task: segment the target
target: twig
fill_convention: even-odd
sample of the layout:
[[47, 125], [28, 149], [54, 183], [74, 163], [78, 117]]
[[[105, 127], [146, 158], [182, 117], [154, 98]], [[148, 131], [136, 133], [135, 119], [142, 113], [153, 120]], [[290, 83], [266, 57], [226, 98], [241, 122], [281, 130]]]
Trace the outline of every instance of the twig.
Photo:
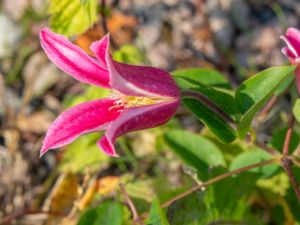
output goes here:
[[36, 214], [44, 214], [51, 215], [59, 217], [65, 217], [66, 215], [62, 213], [56, 212], [51, 212], [36, 210], [25, 210], [21, 211], [8, 215], [5, 217], [0, 221], [0, 225], [4, 225], [7, 224], [12, 221], [24, 216]]
[[289, 178], [295, 193], [297, 197], [299, 204], [300, 202], [300, 193], [299, 186], [296, 180], [292, 170], [293, 160], [288, 157], [289, 152], [289, 148], [292, 134], [294, 123], [295, 125], [295, 118], [292, 114], [289, 123], [289, 127], [286, 134], [284, 142], [284, 145], [282, 150], [283, 154], [284, 157], [283, 157], [281, 162], [282, 166], [286, 172]]
[[239, 173], [247, 171], [251, 169], [264, 166], [275, 163], [276, 162], [280, 162], [281, 158], [282, 157], [274, 157], [273, 159], [267, 160], [257, 163], [241, 168], [234, 170], [224, 174], [220, 175], [209, 180], [205, 182], [200, 185], [195, 186], [188, 190], [174, 197], [163, 204], [160, 206], [163, 208], [167, 207], [172, 204], [172, 203], [189, 195], [199, 190], [217, 182], [233, 175], [239, 174]]
[[292, 114], [289, 122], [289, 127], [286, 134], [283, 147], [283, 155], [288, 155], [289, 151], [290, 141], [291, 141], [292, 133], [295, 122], [295, 118]]
[[236, 128], [235, 121], [228, 115], [218, 106], [208, 98], [204, 95], [198, 92], [197, 92], [190, 90], [183, 90], [181, 93], [181, 97], [184, 98], [192, 98], [198, 100], [208, 107], [217, 114], [226, 122], [230, 125], [233, 126], [234, 130]]
[[265, 151], [273, 156], [277, 156], [281, 155], [279, 152], [272, 148], [264, 144], [259, 142], [256, 140], [255, 142], [254, 140], [254, 145]]
[[286, 171], [291, 183], [298, 200], [299, 204], [300, 202], [300, 192], [299, 187], [296, 180], [291, 168], [291, 167], [293, 164], [292, 160], [287, 157], [284, 157], [282, 160], [282, 166], [285, 170]]
[[263, 121], [268, 115], [272, 109], [276, 104], [278, 102], [279, 98], [277, 95], [273, 95], [271, 98], [259, 114], [258, 119], [258, 121]]
[[121, 191], [123, 194], [125, 198], [125, 200], [129, 207], [132, 213], [133, 217], [133, 224], [137, 224], [136, 223], [141, 225], [145, 225], [141, 219], [140, 218], [137, 211], [135, 206], [134, 204], [128, 195], [124, 186], [124, 184], [120, 183], [120, 187]]
[[285, 90], [279, 95], [273, 95], [271, 98], [259, 114], [257, 118], [258, 118], [258, 122], [260, 122], [264, 120], [268, 115], [273, 108], [279, 100], [280, 98], [281, 97], [285, 95], [294, 83], [292, 80], [291, 82]]

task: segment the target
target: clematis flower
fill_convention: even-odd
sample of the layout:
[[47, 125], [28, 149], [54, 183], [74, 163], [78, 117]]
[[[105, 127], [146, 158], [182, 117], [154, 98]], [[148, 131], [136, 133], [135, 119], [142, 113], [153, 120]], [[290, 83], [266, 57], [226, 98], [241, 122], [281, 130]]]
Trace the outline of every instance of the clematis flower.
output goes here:
[[300, 93], [300, 32], [298, 29], [290, 27], [291, 28], [288, 28], [285, 35], [280, 36], [281, 39], [286, 43], [287, 47], [282, 48], [282, 53], [288, 57], [291, 64], [297, 65], [295, 72], [296, 77], [296, 81], [298, 90], [298, 93]]
[[58, 148], [71, 142], [81, 135], [91, 132], [96, 132], [101, 130], [105, 130], [105, 134], [96, 144], [107, 154], [111, 156], [118, 156], [114, 147], [114, 143], [118, 137], [129, 132], [158, 126], [167, 122], [175, 113], [179, 105], [179, 89], [170, 74], [162, 70], [156, 68], [144, 66], [137, 66], [120, 63], [113, 60], [109, 52], [109, 35], [107, 35], [100, 40], [93, 43], [90, 48], [97, 58], [91, 57], [78, 47], [70, 42], [63, 36], [52, 32], [45, 27], [40, 33], [41, 45], [50, 60], [66, 73], [70, 75], [79, 81], [104, 88], [111, 89], [111, 94], [106, 98], [82, 103], [63, 112], [50, 126], [43, 141], [43, 145], [40, 151], [41, 155], [45, 154], [49, 149]]

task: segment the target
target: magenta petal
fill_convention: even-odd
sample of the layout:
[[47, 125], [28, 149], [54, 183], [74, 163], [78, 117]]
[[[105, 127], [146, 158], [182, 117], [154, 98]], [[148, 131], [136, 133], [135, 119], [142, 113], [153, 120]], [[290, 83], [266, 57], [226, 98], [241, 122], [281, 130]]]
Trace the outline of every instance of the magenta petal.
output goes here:
[[109, 88], [109, 78], [108, 71], [97, 64], [95, 60], [86, 54], [82, 49], [77, 46], [73, 44], [63, 36], [55, 33], [46, 28], [44, 28], [40, 33], [41, 44], [45, 52], [51, 61], [56, 64], [59, 68], [76, 79], [82, 82], [99, 86]]
[[290, 27], [292, 28], [288, 28], [286, 34], [283, 36], [280, 37], [285, 41], [288, 46], [289, 49], [293, 52], [296, 57], [299, 57], [300, 55], [300, 31], [298, 29], [294, 28]]
[[174, 80], [169, 73], [159, 69], [151, 67], [143, 66], [137, 66], [120, 63], [113, 60], [109, 52], [109, 35], [107, 35], [99, 41], [95, 42], [91, 45], [91, 49], [97, 57], [100, 62], [106, 65], [109, 71], [110, 81], [109, 83], [112, 88], [117, 90], [122, 93], [128, 95], [140, 96], [171, 97], [179, 97], [179, 90]]
[[117, 138], [122, 135], [129, 132], [139, 130], [155, 127], [165, 123], [174, 115], [179, 105], [179, 101], [171, 101], [173, 102], [168, 102], [151, 105], [136, 107], [125, 109], [118, 118], [109, 125], [104, 136], [97, 142], [98, 146], [103, 149], [105, 153], [111, 156], [117, 156], [114, 146], [114, 143]]
[[98, 147], [104, 151], [108, 156], [117, 157], [118, 157], [118, 155], [115, 150], [114, 145], [110, 139], [109, 140], [105, 134], [97, 143]]
[[282, 48], [281, 52], [289, 58], [294, 59], [297, 57], [292, 50], [291, 50], [287, 47], [283, 47], [285, 48]]
[[109, 34], [106, 34], [101, 40], [93, 42], [90, 48], [94, 53], [102, 67], [107, 68], [106, 57], [107, 54], [111, 54], [109, 52]]
[[143, 66], [137, 66], [119, 63], [107, 59], [108, 63], [108, 67], [110, 74], [110, 84], [112, 88], [117, 90], [124, 94], [129, 95], [141, 96], [166, 97], [179, 97], [179, 89], [174, 80], [169, 73], [159, 69], [151, 67]]
[[114, 104], [114, 100], [110, 99], [103, 99], [82, 103], [63, 112], [52, 124], [49, 128], [43, 142], [43, 146], [40, 152], [42, 156], [44, 154], [50, 149], [57, 148], [67, 144], [71, 142], [82, 134], [99, 130], [102, 130], [106, 128], [108, 123], [114, 120], [119, 116], [120, 112], [111, 108]]

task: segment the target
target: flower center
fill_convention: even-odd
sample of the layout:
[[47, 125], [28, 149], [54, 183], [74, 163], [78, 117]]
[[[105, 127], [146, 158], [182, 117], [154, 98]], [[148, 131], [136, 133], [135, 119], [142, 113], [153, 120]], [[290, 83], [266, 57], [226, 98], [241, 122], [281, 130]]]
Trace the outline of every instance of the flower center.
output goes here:
[[141, 106], [154, 104], [163, 102], [169, 99], [170, 98], [157, 97], [153, 97], [137, 96], [133, 96], [125, 95], [115, 90], [114, 89], [108, 97], [116, 100], [114, 104], [116, 104], [111, 108], [119, 108], [117, 107], [127, 108]]

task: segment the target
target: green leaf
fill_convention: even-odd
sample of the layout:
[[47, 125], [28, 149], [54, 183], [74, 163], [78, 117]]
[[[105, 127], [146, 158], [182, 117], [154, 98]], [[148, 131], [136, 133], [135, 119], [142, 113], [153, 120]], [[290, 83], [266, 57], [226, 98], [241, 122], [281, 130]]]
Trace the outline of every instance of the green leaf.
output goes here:
[[199, 100], [191, 99], [184, 99], [183, 102], [187, 108], [197, 116], [204, 124], [210, 128], [210, 129], [222, 142], [229, 143], [236, 139], [236, 133], [234, 129], [226, 122], [221, 118], [213, 111], [205, 105], [198, 101]]
[[85, 211], [81, 216], [77, 225], [122, 225], [123, 221], [125, 220], [127, 216], [126, 209], [121, 203], [110, 201], [105, 201], [107, 202], [102, 202], [98, 207]]
[[[199, 191], [176, 201], [168, 207], [167, 216], [171, 225], [199, 225], [218, 224], [221, 218], [224, 223], [229, 225], [231, 221], [242, 222], [240, 223], [261, 225], [262, 223], [256, 221], [250, 213], [248, 199], [249, 195], [252, 193], [255, 183], [254, 174], [246, 174], [244, 173], [234, 177], [229, 177], [214, 184], [210, 185], [203, 191]], [[215, 171], [221, 168], [212, 168], [213, 178], [218, 174], [222, 174], [227, 171], [224, 169], [220, 169], [223, 171]]]
[[200, 225], [209, 224], [209, 220], [208, 215], [209, 213], [205, 206], [204, 201], [205, 192], [196, 192], [182, 199], [180, 199], [168, 207], [167, 212], [167, 217], [170, 222], [170, 224], [175, 225]]
[[297, 121], [300, 123], [300, 98], [298, 98], [295, 103], [293, 107], [293, 113]]
[[97, 19], [97, 1], [95, 0], [51, 0], [49, 5], [48, 12], [52, 15], [50, 21], [50, 25], [53, 31], [60, 33], [64, 35], [69, 36], [80, 34], [87, 30]]
[[274, 91], [274, 95], [278, 96], [284, 93], [285, 90], [294, 82], [295, 82], [295, 76], [294, 74], [290, 74], [287, 78], [288, 79], [286, 79], [280, 84], [279, 85], [275, 92]]
[[140, 180], [135, 180], [131, 182], [126, 183], [126, 190], [129, 196], [136, 199], [142, 199], [150, 203], [155, 196], [155, 193], [152, 187], [152, 181], [149, 179], [142, 179]]
[[193, 167], [199, 172], [203, 179], [205, 179], [208, 177], [209, 169], [216, 166], [225, 166], [225, 161], [222, 153], [215, 144], [213, 144], [210, 140], [187, 131], [179, 130], [172, 130], [165, 134], [165, 139], [167, 143], [176, 154], [183, 160], [188, 164]]
[[[236, 139], [236, 133], [234, 129], [222, 118], [215, 112], [205, 104], [196, 99], [192, 97], [186, 96], [181, 97], [185, 106], [200, 119], [201, 122], [208, 126], [211, 130], [222, 142], [229, 143]], [[203, 96], [213, 103], [223, 111], [227, 114], [232, 116], [236, 120], [240, 117], [240, 113], [236, 105], [235, 100], [232, 95], [227, 92], [229, 91], [223, 91], [226, 89], [217, 89], [207, 86], [206, 86], [199, 82], [195, 82], [192, 80], [181, 77], [174, 77], [178, 85], [183, 89], [191, 90], [195, 92], [199, 92]]]
[[127, 44], [129, 45], [123, 45], [118, 51], [114, 52], [113, 56], [114, 60], [125, 63], [132, 64], [140, 64], [145, 62], [145, 56], [136, 46]]
[[[239, 110], [236, 104], [234, 97], [230, 94], [226, 92], [219, 90], [200, 84], [196, 87], [186, 86], [186, 89], [192, 90], [192, 91], [201, 93], [203, 95], [211, 101], [227, 114], [230, 115], [235, 116], [240, 114]], [[189, 97], [185, 97], [183, 98], [187, 98]]]
[[244, 138], [249, 130], [251, 123], [255, 115], [264, 105], [272, 94], [276, 91], [277, 87], [289, 77], [294, 70], [296, 66], [282, 66], [280, 67], [275, 67], [269, 68], [253, 76], [249, 79], [244, 82], [238, 89], [236, 93], [236, 101], [239, 108], [243, 115], [238, 126], [238, 131], [240, 138]]
[[[183, 101], [184, 105], [193, 113], [197, 116], [199, 120], [210, 128], [210, 129], [222, 142], [229, 143], [236, 139], [236, 133], [234, 129], [222, 118], [215, 112], [204, 103], [203, 103], [198, 100], [191, 97], [184, 96]], [[207, 98], [222, 110], [229, 115], [231, 115], [234, 117], [239, 117], [239, 112], [232, 96], [226, 93], [200, 84], [196, 87], [188, 87], [187, 81], [184, 81], [187, 88], [193, 91], [198, 92], [205, 96]]]
[[160, 206], [158, 199], [154, 199], [154, 201], [152, 203], [149, 217], [147, 221], [147, 225], [169, 225], [169, 223], [163, 211]]
[[67, 98], [64, 104], [66, 107], [67, 108], [71, 107], [83, 102], [94, 100], [106, 97], [109, 95], [109, 89], [106, 89], [94, 86], [87, 86], [84, 92], [81, 94], [74, 97], [75, 96], [69, 96], [71, 97]]
[[[257, 180], [260, 177], [256, 174], [248, 172], [244, 172], [235, 176], [232, 176], [215, 183], [207, 188], [205, 199], [205, 203], [208, 211], [207, 217], [209, 217], [211, 222], [214, 221], [218, 221], [220, 217], [226, 220], [241, 220], [249, 222], [249, 224], [259, 224], [257, 223], [250, 223], [249, 213], [247, 212], [248, 206], [247, 200], [253, 191]], [[224, 174], [229, 171], [223, 168], [212, 168], [212, 174], [210, 179], [219, 175]]]
[[68, 145], [64, 153], [62, 161], [60, 162], [59, 169], [65, 172], [69, 172], [78, 173], [83, 171], [87, 167], [89, 167], [91, 171], [96, 171], [100, 165], [109, 160], [108, 156], [107, 156], [97, 147], [96, 143], [99, 138], [100, 137], [98, 133], [93, 133], [82, 136], [72, 143]]
[[[232, 162], [230, 166], [230, 171], [244, 167], [252, 164], [262, 162], [260, 161], [269, 160], [273, 157], [269, 154], [260, 149], [255, 149], [250, 151], [242, 153], [235, 158]], [[271, 176], [280, 168], [278, 164], [272, 164], [274, 165], [269, 165], [262, 167], [254, 168], [248, 171], [249, 172], [257, 173], [261, 175], [262, 178], [267, 178]]]
[[224, 75], [213, 69], [207, 68], [192, 68], [190, 69], [186, 69], [173, 71], [172, 74], [173, 75], [175, 79], [180, 78], [185, 79], [193, 83], [198, 84], [203, 84], [208, 86], [224, 88], [230, 88], [230, 83], [225, 79]]

